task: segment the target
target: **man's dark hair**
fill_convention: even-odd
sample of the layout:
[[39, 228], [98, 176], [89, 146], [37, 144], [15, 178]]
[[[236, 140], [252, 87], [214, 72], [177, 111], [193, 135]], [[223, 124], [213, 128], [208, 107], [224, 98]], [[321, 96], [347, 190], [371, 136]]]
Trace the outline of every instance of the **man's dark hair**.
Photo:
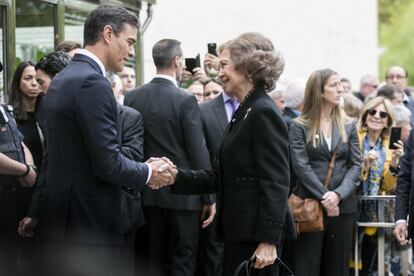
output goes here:
[[71, 59], [70, 58], [65, 52], [61, 51], [56, 51], [51, 53], [50, 53], [41, 58], [35, 67], [35, 71], [39, 69], [45, 72], [51, 79], [68, 65]]
[[377, 96], [381, 96], [390, 100], [391, 102], [394, 98], [394, 96], [397, 91], [397, 87], [393, 85], [383, 85], [383, 86], [379, 88], [377, 92]]
[[99, 39], [104, 27], [108, 25], [112, 27], [114, 34], [117, 35], [124, 29], [124, 24], [128, 24], [137, 28], [138, 28], [139, 24], [137, 16], [133, 13], [122, 7], [114, 5], [101, 5], [94, 10], [89, 13], [85, 22], [84, 27], [84, 46], [91, 45], [95, 45]]
[[55, 51], [62, 51], [67, 53], [73, 50], [77, 49], [81, 49], [82, 47], [80, 43], [74, 41], [68, 40], [67, 40], [60, 43], [55, 47]]
[[158, 68], [169, 68], [172, 64], [173, 59], [177, 56], [182, 57], [183, 53], [181, 47], [180, 48], [181, 43], [177, 40], [173, 39], [165, 39], [158, 41], [153, 47], [152, 51], [152, 55], [154, 62], [155, 66]]

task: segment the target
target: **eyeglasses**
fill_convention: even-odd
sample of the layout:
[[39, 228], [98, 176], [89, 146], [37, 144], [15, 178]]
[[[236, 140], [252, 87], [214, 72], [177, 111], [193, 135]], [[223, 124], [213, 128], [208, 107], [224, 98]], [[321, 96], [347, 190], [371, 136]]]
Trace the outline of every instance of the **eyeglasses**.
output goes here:
[[391, 75], [387, 76], [387, 79], [394, 79], [395, 78], [399, 80], [407, 78], [405, 77], [407, 76], [397, 75]]
[[375, 116], [377, 113], [378, 111], [379, 113], [380, 118], [384, 118], [383, 119], [388, 117], [388, 113], [384, 111], [379, 111], [375, 109], [371, 108], [373, 109], [368, 109], [368, 112], [367, 113], [371, 116]]
[[379, 88], [378, 87], [378, 85], [374, 84], [366, 84], [369, 86], [375, 89]]

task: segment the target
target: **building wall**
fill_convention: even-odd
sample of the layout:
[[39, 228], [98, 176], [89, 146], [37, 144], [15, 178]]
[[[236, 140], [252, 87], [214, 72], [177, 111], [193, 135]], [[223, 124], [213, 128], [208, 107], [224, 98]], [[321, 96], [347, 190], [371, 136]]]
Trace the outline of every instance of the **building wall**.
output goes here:
[[237, 0], [173, 0], [158, 0], [154, 8], [154, 17], [148, 29], [144, 35], [144, 82], [150, 81], [155, 72], [151, 57], [151, 49], [154, 43], [163, 38], [175, 38], [181, 41], [185, 57], [193, 57], [199, 52], [203, 57], [207, 50], [207, 42], [213, 42], [222, 43], [246, 31], [258, 31], [271, 38], [275, 45], [283, 54], [286, 60], [286, 65], [283, 78], [287, 79], [308, 77], [312, 71], [321, 68], [330, 67], [336, 70], [343, 76], [351, 78], [354, 90], [359, 90], [359, 79], [363, 74], [378, 74], [378, 23], [377, 0], [311, 0], [292, 0], [288, 1], [270, 0], [243, 1]]

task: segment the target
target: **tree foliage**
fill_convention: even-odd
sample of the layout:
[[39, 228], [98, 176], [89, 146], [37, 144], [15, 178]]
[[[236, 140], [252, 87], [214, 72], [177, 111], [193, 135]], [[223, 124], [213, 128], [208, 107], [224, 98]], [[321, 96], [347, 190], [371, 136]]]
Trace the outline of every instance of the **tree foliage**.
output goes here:
[[379, 11], [380, 33], [380, 45], [384, 50], [380, 58], [380, 76], [384, 78], [386, 69], [390, 66], [395, 65], [399, 65], [405, 68], [410, 72], [408, 80], [410, 84], [414, 84], [414, 47], [411, 46], [414, 44], [414, 1], [410, 0], [379, 0]]

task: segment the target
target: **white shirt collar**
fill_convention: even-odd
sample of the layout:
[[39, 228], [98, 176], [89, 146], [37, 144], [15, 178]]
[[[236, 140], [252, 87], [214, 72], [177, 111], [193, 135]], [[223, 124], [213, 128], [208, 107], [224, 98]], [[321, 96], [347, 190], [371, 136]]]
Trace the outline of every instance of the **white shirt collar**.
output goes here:
[[82, 54], [87, 56], [95, 61], [99, 66], [101, 70], [103, 76], [106, 76], [106, 70], [103, 63], [102, 62], [98, 57], [91, 52], [85, 49], [80, 49], [78, 53], [78, 54]]
[[161, 78], [166, 79], [172, 82], [173, 82], [174, 85], [178, 87], [179, 87], [177, 81], [174, 77], [168, 75], [160, 74], [156, 74], [154, 78]]

